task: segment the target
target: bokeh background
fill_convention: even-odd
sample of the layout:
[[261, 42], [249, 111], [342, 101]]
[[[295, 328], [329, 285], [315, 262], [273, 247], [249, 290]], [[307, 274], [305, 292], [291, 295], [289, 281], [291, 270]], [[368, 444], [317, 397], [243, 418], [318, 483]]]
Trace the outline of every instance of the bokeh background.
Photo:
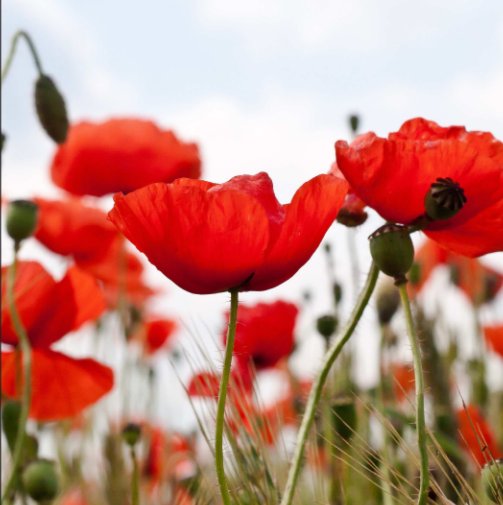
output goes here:
[[[204, 178], [220, 183], [239, 173], [269, 172], [282, 202], [288, 201], [302, 182], [329, 169], [334, 159], [334, 141], [350, 137], [346, 119], [349, 113], [360, 113], [362, 131], [373, 130], [382, 136], [399, 128], [404, 120], [420, 115], [445, 125], [460, 124], [472, 130], [486, 130], [503, 139], [503, 3], [499, 0], [424, 0], [417, 2], [398, 0], [251, 0], [133, 1], [101, 0], [3, 0], [2, 5], [2, 59], [6, 55], [12, 35], [21, 27], [29, 32], [37, 45], [45, 71], [54, 78], [65, 95], [71, 120], [103, 120], [110, 117], [139, 116], [173, 129], [184, 141], [195, 140], [201, 148]], [[32, 87], [37, 74], [26, 47], [21, 43], [11, 72], [2, 88], [2, 131], [8, 136], [2, 159], [2, 195], [7, 198], [61, 195], [49, 180], [48, 167], [55, 148], [41, 130], [34, 114]], [[302, 338], [292, 362], [307, 375], [315, 369], [323, 348], [312, 328], [313, 318], [330, 309], [330, 293], [324, 256], [320, 250], [292, 280], [266, 293], [243, 293], [242, 302], [281, 298], [301, 302], [303, 290], [313, 292], [313, 303], [305, 311], [298, 332]], [[148, 280], [166, 293], [155, 301], [155, 310], [179, 317], [183, 325], [178, 337], [182, 343], [200, 338], [211, 348], [211, 341], [219, 338], [228, 295], [197, 296], [184, 292], [149, 267]], [[364, 384], [372, 383], [377, 373], [377, 337], [373, 328], [374, 312], [368, 310], [355, 337], [360, 359], [356, 377]], [[348, 258], [346, 229], [335, 225], [326, 236], [333, 247], [337, 276], [346, 288], [343, 313], [349, 312], [354, 295]], [[447, 318], [468, 336], [472, 326], [459, 294], [442, 290], [429, 295], [428, 306], [434, 311], [440, 299], [453, 302], [447, 305]], [[162, 410], [175, 427], [188, 421], [175, 407], [183, 393], [171, 368], [159, 365], [166, 381]], [[380, 218], [374, 214], [356, 234], [361, 281], [370, 263], [366, 238], [381, 222]], [[65, 265], [32, 242], [21, 252], [23, 257], [38, 257], [57, 275]], [[484, 258], [489, 265], [503, 267], [502, 252]], [[2, 264], [9, 261], [11, 247], [8, 240], [2, 240]], [[439, 272], [433, 283], [443, 286], [447, 272]], [[111, 199], [93, 200], [104, 209], [111, 208]], [[494, 364], [490, 374], [497, 381], [499, 373]], [[503, 315], [502, 299], [495, 305]], [[483, 315], [490, 323], [495, 313]]]

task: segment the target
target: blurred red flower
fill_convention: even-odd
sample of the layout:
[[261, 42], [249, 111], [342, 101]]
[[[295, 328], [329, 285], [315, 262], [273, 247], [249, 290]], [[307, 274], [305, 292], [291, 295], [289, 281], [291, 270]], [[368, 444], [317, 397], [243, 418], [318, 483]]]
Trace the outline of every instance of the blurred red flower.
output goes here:
[[132, 337], [134, 339], [142, 343], [145, 352], [149, 355], [153, 354], [164, 346], [167, 341], [173, 336], [176, 330], [177, 326], [176, 322], [170, 319], [156, 318], [151, 318], [140, 325]]
[[199, 180], [179, 179], [171, 184], [153, 184], [127, 195], [115, 195], [115, 206], [109, 214], [111, 220], [161, 272], [185, 290], [199, 294], [206, 294], [232, 290], [266, 290], [287, 281], [311, 257], [339, 210], [347, 191], [347, 182], [332, 175], [320, 175], [305, 183], [296, 193], [290, 205], [281, 205], [274, 195], [272, 182], [266, 173], [238, 176], [221, 185]]
[[485, 339], [490, 348], [496, 353], [503, 357], [503, 325], [499, 325], [487, 326], [483, 327], [483, 331]]
[[459, 433], [462, 445], [470, 454], [475, 462], [480, 466], [482, 466], [493, 459], [499, 459], [503, 454], [499, 449], [494, 435], [490, 427], [479, 410], [475, 405], [467, 405], [466, 408], [459, 409], [457, 413]]
[[101, 196], [117, 192], [129, 192], [155, 182], [170, 182], [180, 177], [198, 178], [202, 170], [197, 145], [192, 143], [183, 143], [170, 131], [163, 131], [151, 121], [136, 119], [112, 119], [101, 123], [81, 122], [71, 126], [66, 142], [58, 147], [51, 166], [51, 175], [54, 183], [72, 194]]
[[431, 186], [439, 178], [450, 178], [461, 187], [467, 200], [457, 214], [446, 220], [428, 222], [424, 232], [431, 238], [456, 253], [473, 257], [496, 251], [503, 250], [503, 233], [499, 233], [503, 228], [503, 144], [487, 132], [468, 132], [462, 127], [441, 127], [435, 123], [421, 118], [415, 118], [404, 123], [398, 132], [390, 134], [387, 139], [377, 137], [373, 132], [361, 135], [349, 145], [344, 140], [335, 143], [337, 164], [357, 195], [385, 219], [396, 223], [411, 224], [425, 215], [424, 199]]
[[391, 366], [391, 372], [393, 383], [393, 389], [395, 397], [399, 402], [407, 398], [408, 394], [415, 389], [415, 379], [413, 366], [409, 363], [393, 363]]
[[[240, 305], [238, 315], [234, 348], [233, 352], [235, 357], [246, 364], [251, 360], [256, 368], [260, 369], [274, 366], [281, 359], [289, 356], [294, 348], [294, 332], [298, 310], [297, 306], [291, 303], [279, 300], [273, 303], [259, 303], [252, 306]], [[226, 342], [227, 331], [225, 330], [222, 336], [224, 343]], [[227, 327], [229, 318], [229, 312], [226, 313]]]
[[[19, 262], [13, 291], [16, 307], [32, 347], [32, 395], [30, 407], [30, 417], [40, 420], [51, 420], [74, 416], [106, 394], [113, 386], [113, 371], [91, 359], [75, 359], [50, 349], [51, 345], [86, 322], [94, 320], [107, 308], [101, 291], [92, 277], [75, 267], [70, 268], [63, 279], [57, 283], [37, 262]], [[7, 267], [2, 267], [2, 343], [17, 347], [14, 351], [1, 351], [2, 370], [1, 374], [2, 394], [8, 397], [19, 397], [23, 384], [16, 385], [16, 380], [22, 370], [22, 353], [18, 347], [18, 339], [14, 330], [6, 298], [6, 287]]]

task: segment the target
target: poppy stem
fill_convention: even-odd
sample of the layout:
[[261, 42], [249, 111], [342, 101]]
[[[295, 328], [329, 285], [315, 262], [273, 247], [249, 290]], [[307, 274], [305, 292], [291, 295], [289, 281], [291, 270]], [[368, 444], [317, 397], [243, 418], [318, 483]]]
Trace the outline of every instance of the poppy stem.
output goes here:
[[6, 78], [13, 60], [19, 39], [24, 38], [29, 48], [34, 62], [36, 67], [39, 74], [43, 74], [41, 62], [34, 44], [29, 34], [23, 30], [19, 30], [14, 34], [9, 51], [8, 55], [5, 62], [1, 75], [1, 79], [2, 85]]
[[[32, 366], [31, 353], [31, 349], [28, 336], [22, 323], [16, 307], [14, 295], [14, 289], [17, 266], [17, 256], [19, 245], [16, 244], [14, 250], [14, 257], [13, 262], [8, 271], [6, 292], [7, 300], [13, 326], [18, 339], [22, 354], [22, 363], [24, 371], [24, 381], [22, 393], [22, 400], [21, 409], [15, 442], [13, 450], [11, 472], [5, 487], [2, 499], [2, 503], [8, 503], [18, 480], [18, 470], [20, 466], [25, 437], [25, 432], [28, 416], [31, 398], [31, 370]], [[20, 393], [17, 389], [15, 393]]]
[[136, 454], [135, 446], [133, 445], [130, 450], [130, 453], [133, 466], [133, 472], [131, 486], [131, 505], [140, 505], [139, 492], [139, 473], [138, 462]]
[[225, 417], [225, 406], [227, 391], [230, 375], [236, 329], [238, 305], [238, 291], [231, 291], [231, 303], [228, 328], [222, 377], [219, 390], [216, 418], [215, 447], [215, 459], [216, 471], [223, 505], [231, 505], [231, 500], [224, 467], [223, 440]]
[[420, 460], [420, 486], [417, 501], [417, 505], [426, 505], [428, 492], [429, 480], [429, 470], [427, 444], [427, 438], [425, 417], [424, 394], [424, 378], [421, 353], [418, 337], [416, 333], [407, 291], [406, 283], [401, 283], [398, 287], [406, 321], [407, 330], [411, 347], [413, 358], [415, 381], [416, 403], [416, 429]]
[[325, 355], [321, 369], [316, 378], [309, 395], [305, 411], [297, 437], [294, 455], [292, 461], [289, 471], [287, 482], [280, 505], [291, 505], [300, 472], [307, 438], [315, 416], [317, 406], [322, 396], [323, 388], [331, 368], [334, 362], [341, 352], [346, 343], [352, 335], [374, 290], [379, 273], [379, 270], [376, 265], [372, 263], [366, 282], [359, 296], [356, 304], [350, 317], [345, 326], [339, 339], [335, 340], [331, 347]]

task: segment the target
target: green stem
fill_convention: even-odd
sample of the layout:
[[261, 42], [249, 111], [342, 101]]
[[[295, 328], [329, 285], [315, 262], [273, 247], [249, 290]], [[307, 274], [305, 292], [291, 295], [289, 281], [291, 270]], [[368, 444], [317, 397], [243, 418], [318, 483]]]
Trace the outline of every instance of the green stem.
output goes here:
[[14, 35], [12, 39], [11, 45], [1, 74], [1, 79], [2, 85], [6, 78], [11, 66], [14, 57], [18, 42], [20, 38], [24, 38], [29, 48], [34, 62], [39, 74], [43, 74], [42, 65], [34, 44], [29, 34], [22, 30], [18, 30]]
[[225, 414], [225, 405], [230, 374], [236, 329], [238, 305], [238, 291], [231, 291], [231, 304], [224, 361], [218, 399], [216, 418], [215, 447], [215, 459], [216, 471], [223, 505], [230, 505], [231, 501], [224, 466], [223, 441]]
[[415, 329], [406, 286], [406, 283], [402, 283], [398, 287], [406, 321], [407, 329], [413, 357], [415, 380], [416, 404], [416, 427], [417, 439], [420, 457], [420, 487], [416, 505], [426, 505], [429, 482], [429, 471], [427, 445], [427, 438], [425, 417], [424, 396], [424, 376], [423, 372], [421, 352], [417, 335]]
[[13, 453], [11, 473], [7, 481], [2, 498], [2, 504], [7, 503], [16, 483], [18, 475], [18, 469], [20, 465], [25, 436], [25, 432], [29, 411], [31, 396], [31, 370], [32, 366], [31, 353], [31, 349], [28, 336], [24, 328], [16, 307], [14, 295], [14, 289], [17, 265], [17, 255], [19, 247], [15, 244], [13, 262], [8, 271], [6, 294], [9, 309], [13, 326], [22, 352], [24, 375], [24, 382], [22, 396], [22, 402], [18, 428]]
[[131, 446], [131, 451], [130, 451], [133, 468], [133, 472], [131, 486], [131, 505], [140, 505], [139, 492], [139, 471], [135, 448], [134, 446]]
[[324, 385], [330, 370], [334, 362], [341, 352], [346, 343], [352, 335], [354, 330], [357, 325], [375, 287], [379, 271], [373, 262], [365, 284], [358, 298], [357, 302], [340, 338], [336, 340], [325, 356], [321, 369], [316, 379], [310, 392], [305, 411], [297, 437], [296, 446], [282, 500], [280, 505], [291, 505], [300, 471], [308, 434], [314, 420], [316, 409], [322, 395]]

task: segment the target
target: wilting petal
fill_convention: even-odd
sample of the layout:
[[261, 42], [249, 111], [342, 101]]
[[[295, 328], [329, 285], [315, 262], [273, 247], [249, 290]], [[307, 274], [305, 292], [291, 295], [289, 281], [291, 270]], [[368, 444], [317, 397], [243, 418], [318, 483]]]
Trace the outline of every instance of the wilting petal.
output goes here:
[[[32, 389], [30, 410], [29, 414], [31, 418], [41, 421], [57, 420], [77, 415], [85, 408], [93, 404], [113, 388], [113, 370], [91, 359], [75, 359], [49, 349], [32, 349]], [[2, 393], [8, 397], [18, 397], [19, 393], [16, 389], [16, 365], [15, 352], [2, 352]]]

